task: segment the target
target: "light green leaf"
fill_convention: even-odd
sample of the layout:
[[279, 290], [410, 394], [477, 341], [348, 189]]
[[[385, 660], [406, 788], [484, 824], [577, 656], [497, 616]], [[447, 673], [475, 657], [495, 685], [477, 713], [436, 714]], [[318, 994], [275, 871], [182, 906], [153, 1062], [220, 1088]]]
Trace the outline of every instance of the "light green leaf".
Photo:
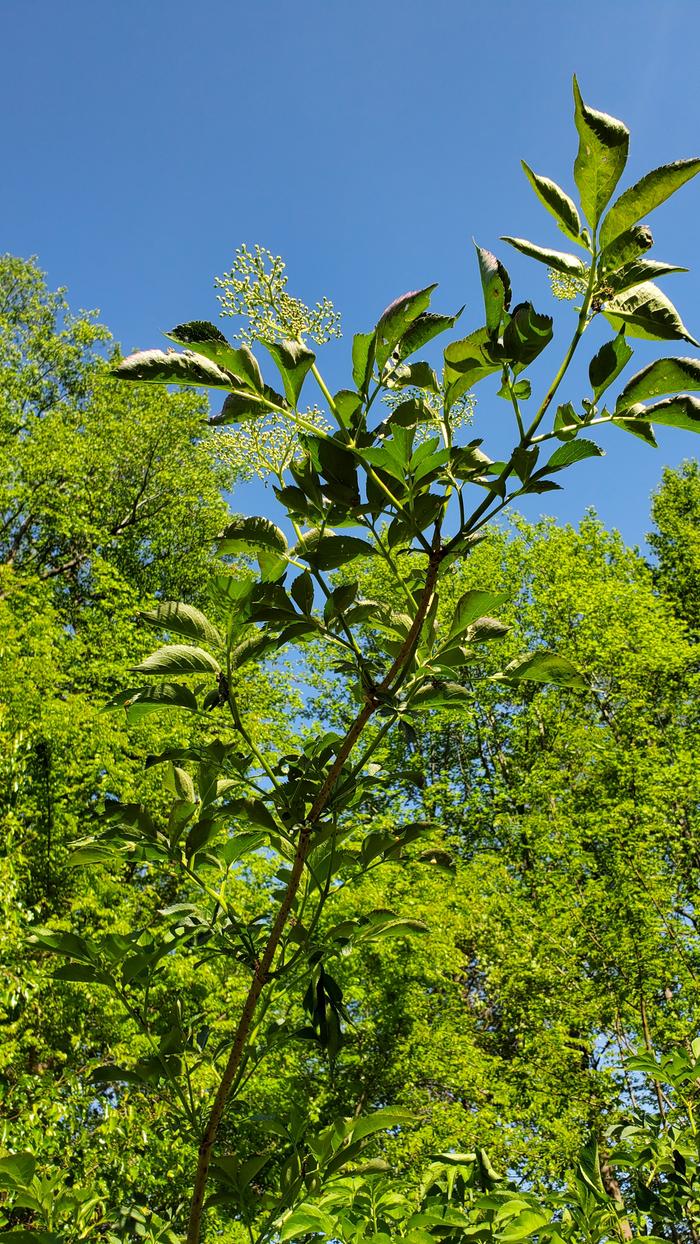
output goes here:
[[690, 390], [700, 390], [700, 360], [687, 357], [657, 359], [632, 377], [621, 391], [616, 404], [616, 413], [654, 397]]
[[334, 1220], [326, 1213], [312, 1205], [305, 1204], [294, 1210], [292, 1214], [285, 1219], [279, 1230], [279, 1242], [283, 1244], [287, 1241], [296, 1239], [307, 1234], [321, 1234], [329, 1238], [334, 1238]]
[[352, 1136], [354, 1140], [362, 1139], [379, 1131], [400, 1127], [416, 1122], [417, 1116], [413, 1111], [399, 1107], [387, 1107], [377, 1111], [372, 1114], [359, 1119], [352, 1129]]
[[259, 364], [249, 347], [245, 344], [235, 349], [215, 325], [205, 321], [193, 321], [177, 326], [164, 335], [179, 345], [190, 346], [194, 353], [204, 356], [235, 376], [244, 384], [257, 391], [262, 391], [264, 386]]
[[154, 349], [133, 353], [111, 370], [116, 378], [142, 383], [187, 385], [231, 389], [235, 387], [235, 380], [213, 363], [201, 356], [191, 352], [180, 353]]
[[28, 1152], [21, 1152], [0, 1158], [0, 1186], [9, 1187], [27, 1187], [33, 1179], [36, 1167], [36, 1158]]
[[217, 545], [218, 551], [223, 554], [242, 553], [249, 553], [254, 550], [262, 549], [274, 553], [285, 554], [288, 547], [283, 531], [268, 519], [260, 516], [236, 516], [219, 535]]
[[397, 299], [385, 310], [379, 320], [375, 331], [376, 337], [376, 361], [381, 372], [390, 356], [413, 322], [428, 309], [433, 291], [437, 288], [435, 283], [421, 290], [408, 292]]
[[541, 262], [555, 270], [570, 275], [581, 277], [585, 277], [586, 271], [584, 263], [575, 255], [541, 247], [521, 238], [502, 236], [501, 240], [506, 242], [525, 255]]
[[497, 335], [505, 312], [509, 310], [511, 299], [511, 288], [510, 279], [504, 265], [489, 251], [475, 244], [479, 265], [485, 308], [487, 333], [491, 337]]
[[501, 370], [501, 363], [493, 361], [490, 351], [490, 338], [488, 330], [484, 327], [475, 331], [465, 338], [451, 343], [446, 348], [444, 354], [444, 380], [447, 387], [445, 398], [445, 405], [447, 412], [458, 398], [480, 380]]
[[540, 1231], [542, 1227], [548, 1224], [549, 1216], [532, 1209], [526, 1209], [515, 1216], [501, 1231], [497, 1233], [496, 1238], [506, 1244], [513, 1244], [517, 1241], [523, 1240]]
[[525, 162], [521, 161], [524, 172], [534, 191], [540, 201], [554, 217], [560, 230], [573, 241], [582, 244], [580, 239], [581, 225], [579, 214], [574, 202], [563, 189], [550, 179], [536, 174]]
[[281, 375], [286, 396], [291, 406], [296, 407], [304, 380], [309, 370], [315, 362], [315, 354], [300, 342], [293, 340], [286, 340], [279, 342], [261, 341], [276, 363]]
[[634, 352], [627, 343], [623, 334], [619, 333], [613, 340], [605, 343], [591, 361], [589, 365], [589, 377], [596, 403], [602, 394], [614, 381], [624, 368]]
[[197, 712], [197, 701], [189, 687], [175, 683], [163, 682], [156, 685], [135, 689], [127, 693], [128, 698], [119, 697], [126, 712], [126, 719], [129, 724], [134, 724], [155, 711], [159, 711], [165, 708], [181, 708], [193, 712]]
[[219, 644], [223, 641], [218, 630], [206, 617], [202, 612], [193, 606], [183, 602], [163, 601], [158, 604], [155, 609], [141, 612], [139, 616], [148, 624], [206, 643]]
[[646, 226], [633, 226], [622, 234], [603, 250], [599, 258], [598, 266], [600, 273], [611, 272], [636, 258], [650, 249], [653, 244], [653, 239], [650, 229]]
[[690, 335], [674, 305], [654, 283], [646, 282], [606, 303], [603, 313], [611, 325], [618, 331], [624, 326], [627, 335], [650, 340], [686, 340], [697, 347], [699, 343]]
[[596, 228], [599, 220], [613, 193], [626, 164], [629, 146], [629, 131], [622, 122], [608, 115], [588, 107], [583, 101], [575, 76], [573, 82], [575, 107], [574, 118], [580, 141], [574, 168], [574, 176], [585, 215], [592, 228]]
[[457, 603], [447, 638], [447, 642], [463, 632], [473, 623], [487, 615], [505, 601], [505, 594], [484, 590], [470, 589], [461, 596]]
[[175, 674], [184, 675], [196, 673], [217, 673], [221, 670], [215, 659], [207, 652], [201, 648], [182, 645], [168, 645], [162, 647], [131, 669], [141, 673], [170, 675]]
[[499, 674], [493, 677], [495, 681], [517, 684], [524, 681], [552, 684], [570, 688], [583, 690], [587, 689], [587, 683], [581, 674], [568, 659], [548, 651], [542, 650], [514, 660]]
[[604, 247], [670, 197], [674, 192], [700, 172], [700, 158], [679, 161], [654, 169], [625, 191], [611, 207], [604, 220], [600, 232], [600, 244]]

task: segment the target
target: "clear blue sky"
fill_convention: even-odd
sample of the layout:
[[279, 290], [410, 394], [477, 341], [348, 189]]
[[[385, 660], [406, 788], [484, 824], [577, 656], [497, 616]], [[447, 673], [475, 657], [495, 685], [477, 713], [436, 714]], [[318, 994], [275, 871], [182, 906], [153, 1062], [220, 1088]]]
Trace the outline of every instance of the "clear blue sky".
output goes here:
[[[200, 0], [125, 0], [109, 5], [87, 0], [0, 0], [2, 35], [3, 192], [0, 201], [2, 249], [39, 258], [53, 285], [67, 284], [73, 306], [95, 307], [126, 349], [161, 344], [160, 331], [186, 319], [217, 317], [212, 278], [228, 267], [237, 244], [259, 242], [287, 259], [291, 287], [309, 302], [328, 294], [343, 313], [345, 337], [326, 365], [332, 382], [341, 386], [352, 333], [371, 326], [388, 301], [406, 290], [438, 280], [437, 309], [451, 311], [466, 301], [464, 332], [483, 322], [471, 238], [496, 251], [509, 266], [517, 300], [529, 296], [540, 310], [552, 310], [545, 270], [497, 241], [502, 232], [565, 246], [523, 179], [519, 158], [571, 188], [574, 145], [570, 75], [577, 72], [586, 101], [625, 120], [633, 134], [626, 184], [660, 162], [700, 154], [699, 11], [697, 0], [591, 0], [584, 6], [561, 0], [296, 0]], [[648, 499], [664, 466], [700, 450], [693, 435], [661, 429], [658, 454], [621, 432], [605, 434], [606, 459], [582, 464], [566, 475], [566, 492], [529, 500], [525, 512], [575, 520], [589, 504], [631, 541], [641, 540], [648, 526]], [[692, 273], [668, 278], [665, 286], [694, 335], [700, 335], [700, 177], [652, 217], [656, 258], [686, 264]], [[501, 448], [507, 406], [482, 386], [476, 426], [488, 443]]]

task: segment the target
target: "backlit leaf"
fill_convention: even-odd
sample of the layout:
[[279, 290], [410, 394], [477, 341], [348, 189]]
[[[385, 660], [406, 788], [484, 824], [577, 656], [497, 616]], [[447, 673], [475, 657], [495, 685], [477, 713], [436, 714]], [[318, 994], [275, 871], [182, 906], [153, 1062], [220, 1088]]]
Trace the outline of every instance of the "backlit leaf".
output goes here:
[[201, 648], [182, 645], [168, 645], [162, 647], [142, 661], [139, 665], [132, 667], [135, 672], [168, 675], [176, 674], [183, 675], [198, 673], [218, 673], [220, 668], [215, 659], [207, 652]]
[[643, 218], [672, 195], [675, 191], [700, 172], [700, 158], [676, 161], [676, 162], [654, 169], [625, 191], [610, 208], [603, 222], [600, 232], [600, 245], [604, 246], [611, 242], [632, 225]]
[[502, 236], [501, 240], [506, 242], [525, 255], [541, 262], [555, 270], [570, 275], [581, 277], [586, 277], [586, 268], [582, 261], [575, 255], [551, 249], [541, 247], [521, 238]]
[[547, 651], [539, 651], [514, 660], [499, 674], [493, 677], [495, 681], [517, 684], [524, 681], [558, 685], [581, 690], [587, 689], [587, 683], [575, 666], [563, 656]]
[[525, 162], [521, 161], [522, 166], [526, 176], [538, 198], [555, 219], [558, 226], [564, 234], [572, 240], [580, 242], [581, 223], [578, 211], [573, 201], [564, 190], [549, 178], [536, 174]]
[[650, 340], [685, 340], [694, 345], [700, 344], [690, 335], [674, 305], [658, 287], [650, 282], [646, 282], [607, 302], [604, 308], [604, 316], [617, 331], [624, 325], [627, 335]]
[[625, 386], [617, 399], [616, 412], [621, 411], [637, 403], [660, 396], [689, 390], [700, 390], [700, 360], [687, 357], [658, 359], [634, 375]]
[[629, 131], [622, 122], [606, 114], [588, 107], [583, 101], [575, 76], [573, 82], [575, 107], [574, 118], [579, 137], [579, 147], [574, 167], [574, 177], [579, 192], [584, 213], [594, 230], [613, 193], [626, 164], [629, 146]]
[[503, 264], [489, 251], [476, 245], [485, 308], [486, 326], [489, 336], [493, 337], [498, 333], [504, 314], [509, 309], [511, 300], [511, 286], [508, 274]]
[[142, 383], [189, 385], [230, 389], [235, 387], [235, 380], [212, 362], [200, 355], [190, 352], [180, 353], [154, 349], [133, 353], [111, 370], [116, 378]]
[[300, 393], [305, 377], [315, 361], [315, 354], [301, 343], [293, 340], [286, 340], [279, 342], [273, 342], [265, 341], [261, 342], [270, 353], [277, 365], [281, 375], [286, 396], [291, 406], [296, 407]]

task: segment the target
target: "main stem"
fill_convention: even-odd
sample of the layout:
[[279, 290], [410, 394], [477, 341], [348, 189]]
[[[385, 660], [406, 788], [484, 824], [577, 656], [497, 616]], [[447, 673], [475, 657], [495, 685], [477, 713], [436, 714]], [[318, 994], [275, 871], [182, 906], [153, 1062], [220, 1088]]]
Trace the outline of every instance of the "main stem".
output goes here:
[[[261, 958], [257, 964], [243, 1007], [225, 1069], [200, 1144], [187, 1235], [187, 1244], [199, 1244], [201, 1232], [205, 1194], [213, 1149], [221, 1119], [242, 1058], [261, 994], [270, 977], [273, 961], [298, 892], [310, 847], [312, 832], [327, 806], [338, 778], [357, 741], [381, 700], [370, 696], [347, 733], [301, 828], [288, 884]], [[391, 691], [394, 682], [411, 660], [432, 599], [442, 554], [440, 547], [431, 550], [423, 593], [410, 630], [387, 674], [377, 690], [383, 693]]]

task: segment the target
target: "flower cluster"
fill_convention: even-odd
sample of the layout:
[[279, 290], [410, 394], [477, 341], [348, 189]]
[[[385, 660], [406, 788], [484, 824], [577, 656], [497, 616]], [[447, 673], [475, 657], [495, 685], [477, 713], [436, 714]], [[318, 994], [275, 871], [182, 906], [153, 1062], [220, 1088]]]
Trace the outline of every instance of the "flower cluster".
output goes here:
[[243, 245], [237, 249], [231, 271], [215, 279], [215, 285], [224, 292], [217, 296], [222, 308], [221, 316], [242, 316], [248, 319], [248, 325], [241, 328], [236, 335], [239, 340], [250, 344], [259, 339], [276, 341], [288, 338], [307, 337], [320, 345], [341, 336], [340, 316], [326, 296], [312, 308], [287, 292], [287, 278], [283, 259], [257, 244], [252, 251]]

